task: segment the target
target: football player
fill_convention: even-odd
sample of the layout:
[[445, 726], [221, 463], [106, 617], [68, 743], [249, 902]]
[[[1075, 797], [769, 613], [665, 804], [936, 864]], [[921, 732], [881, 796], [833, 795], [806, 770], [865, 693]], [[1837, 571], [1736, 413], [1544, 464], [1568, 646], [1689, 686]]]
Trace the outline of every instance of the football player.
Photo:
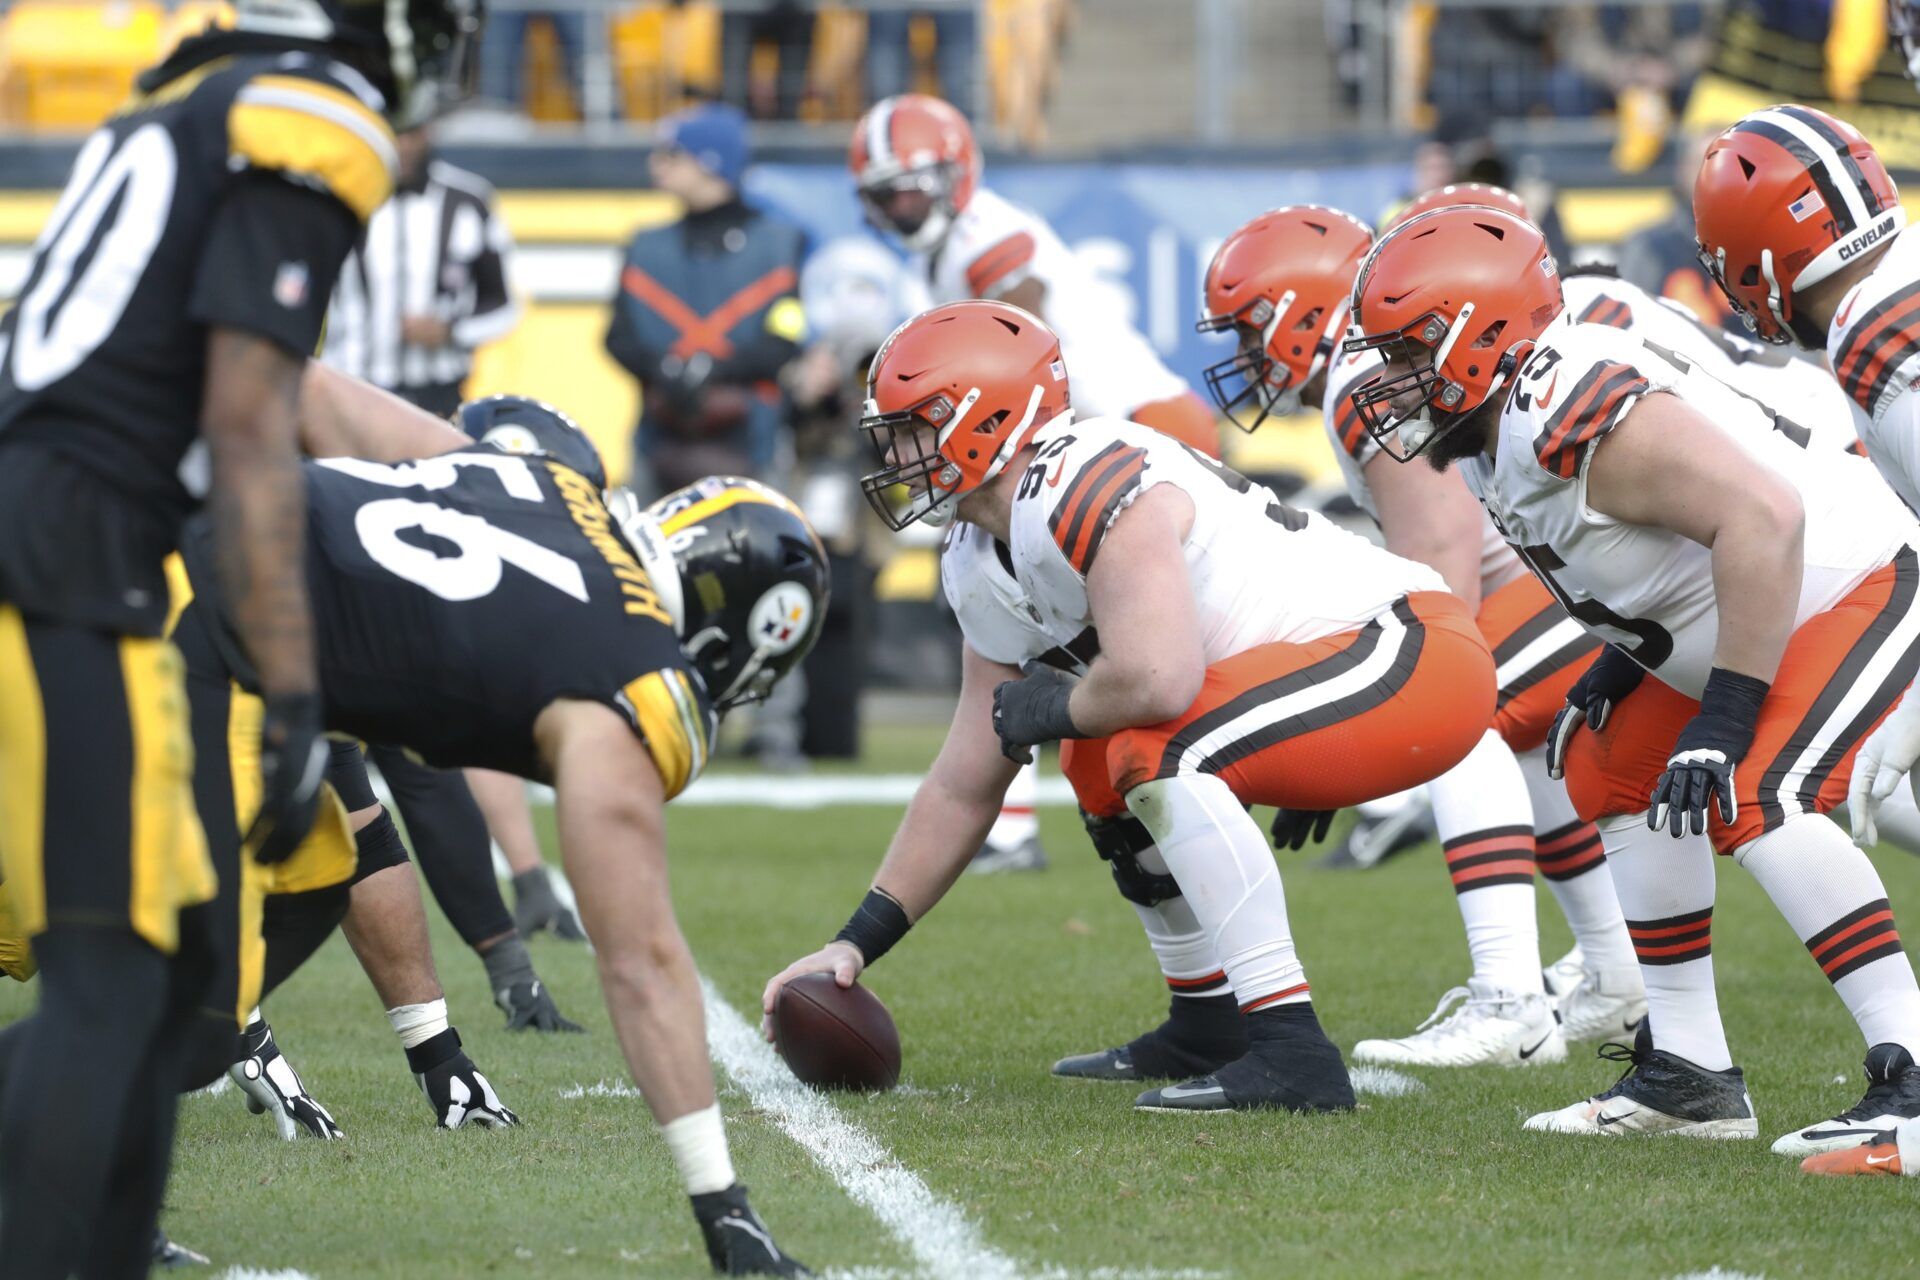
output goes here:
[[1351, 393], [1362, 423], [1390, 457], [1456, 465], [1511, 545], [1565, 609], [1608, 645], [1575, 685], [1551, 739], [1577, 811], [1601, 823], [1610, 868], [1645, 978], [1650, 1020], [1621, 1081], [1593, 1098], [1530, 1119], [1530, 1129], [1752, 1138], [1759, 1132], [1742, 1075], [1727, 1049], [1712, 985], [1713, 848], [1753, 873], [1830, 980], [1867, 1040], [1867, 1094], [1847, 1113], [1782, 1136], [1774, 1150], [1799, 1156], [1858, 1140], [1920, 1110], [1920, 995], [1877, 873], [1825, 813], [1842, 800], [1851, 754], [1909, 683], [1920, 660], [1920, 527], [1865, 461], [1837, 449], [1808, 448], [1810, 433], [1678, 354], [1568, 311], [1554, 264], [1537, 227], [1505, 210], [1460, 206], [1407, 221], [1372, 248], [1353, 287], [1351, 350], [1380, 353], [1381, 377]]
[[[1466, 985], [1449, 991], [1428, 1023], [1409, 1037], [1359, 1042], [1355, 1061], [1436, 1066], [1563, 1061], [1566, 1042], [1628, 1034], [1646, 1010], [1640, 977], [1594, 826], [1576, 816], [1561, 784], [1547, 777], [1542, 746], [1565, 693], [1599, 647], [1509, 550], [1458, 477], [1394, 464], [1363, 429], [1347, 392], [1379, 373], [1378, 355], [1335, 353], [1346, 326], [1353, 280], [1374, 238], [1369, 227], [1346, 214], [1323, 206], [1295, 205], [1261, 214], [1226, 238], [1205, 272], [1202, 331], [1234, 333], [1240, 351], [1209, 369], [1208, 382], [1223, 410], [1243, 429], [1255, 430], [1270, 413], [1320, 408], [1350, 495], [1381, 527], [1388, 550], [1432, 566], [1473, 613], [1497, 661], [1500, 690], [1493, 722], [1469, 756], [1430, 787], [1440, 839], [1466, 931], [1473, 972]], [[1564, 911], [1583, 959], [1556, 1007], [1543, 986], [1533, 883], [1536, 862]], [[1403, 219], [1448, 202], [1519, 201], [1500, 189], [1473, 185], [1432, 192], [1411, 204]], [[1296, 816], [1283, 813], [1274, 834], [1303, 839]]]
[[[1850, 401], [1866, 454], [1909, 507], [1920, 509], [1920, 396], [1911, 389], [1920, 373], [1920, 240], [1906, 231], [1906, 216], [1893, 180], [1872, 147], [1851, 125], [1811, 108], [1788, 104], [1754, 111], [1711, 143], [1695, 185], [1694, 208], [1702, 262], [1755, 335], [1768, 342], [1822, 351]], [[1908, 698], [1858, 751], [1848, 806], [1856, 840], [1867, 848], [1879, 838], [1877, 812], [1920, 756], [1920, 699]], [[1912, 56], [1912, 30], [1906, 5], [1894, 5], [1895, 24]]]
[[40, 999], [0, 1116], [0, 1254], [22, 1279], [144, 1271], [168, 1161], [184, 1028], [209, 968], [189, 911], [216, 888], [190, 796], [186, 714], [177, 655], [160, 637], [168, 600], [162, 565], [189, 510], [208, 500], [236, 627], [259, 662], [266, 792], [256, 835], [265, 860], [285, 858], [313, 817], [323, 756], [308, 610], [300, 575], [302, 493], [293, 440], [299, 381], [340, 262], [392, 185], [395, 153], [388, 118], [413, 119], [462, 87], [477, 21], [475, 0], [239, 0], [233, 28], [184, 41], [165, 62], [139, 76], [132, 97], [84, 143], [38, 243], [19, 302], [0, 326], [0, 864], [43, 974]]
[[[562, 849], [626, 1059], [675, 1156], [716, 1269], [731, 1274], [807, 1274], [774, 1244], [733, 1173], [707, 1061], [699, 981], [667, 895], [661, 807], [702, 771], [720, 712], [761, 698], [812, 647], [826, 598], [825, 554], [797, 510], [781, 495], [747, 480], [706, 480], [645, 510], [610, 511], [594, 481], [557, 457], [520, 457], [475, 444], [449, 425], [418, 414], [389, 431], [388, 415], [347, 413], [313, 427], [309, 450], [329, 456], [304, 466], [309, 509], [306, 566], [314, 613], [323, 721], [328, 730], [405, 747], [438, 768], [482, 767], [554, 783]], [[189, 573], [202, 590], [178, 624], [182, 649], [250, 692], [256, 685], [210, 562], [210, 541], [196, 525], [184, 543]], [[459, 1042], [422, 1013], [418, 1027], [431, 1033], [407, 1053], [425, 1087]], [[498, 1108], [484, 1082], [455, 1078], [446, 1088], [449, 1106]], [[238, 826], [208, 825], [216, 858], [237, 859]], [[203, 758], [224, 764], [230, 735], [209, 732], [197, 744]]]
[[768, 1014], [783, 982], [804, 972], [828, 971], [844, 986], [901, 939], [950, 887], [996, 812], [1007, 783], [1040, 742], [1062, 741], [1064, 769], [1084, 810], [1117, 826], [1129, 813], [1139, 822], [1126, 863], [1144, 913], [1178, 900], [1178, 924], [1219, 967], [1244, 1016], [1245, 1052], [1202, 1077], [1140, 1094], [1137, 1107], [1188, 1112], [1279, 1107], [1318, 1112], [1352, 1107], [1354, 1094], [1338, 1050], [1319, 1028], [1272, 854], [1244, 804], [1327, 810], [1425, 781], [1465, 757], [1493, 713], [1493, 660], [1464, 608], [1434, 572], [1291, 507], [1205, 455], [1154, 430], [1114, 419], [1074, 420], [1060, 342], [1041, 320], [1007, 303], [976, 301], [942, 305], [902, 325], [871, 364], [864, 423], [882, 464], [862, 485], [889, 525], [954, 522], [942, 560], [943, 584], [963, 628], [962, 690], [945, 746], [912, 801], [865, 899], [836, 940], [773, 977], [763, 995]]
[[[1121, 418], [1155, 428], [1216, 458], [1220, 456], [1218, 425], [1205, 403], [1161, 360], [1151, 344], [1116, 308], [1108, 291], [1046, 221], [981, 185], [982, 158], [967, 119], [949, 103], [927, 95], [905, 94], [883, 100], [871, 107], [854, 128], [847, 160], [869, 223], [912, 255], [911, 270], [924, 280], [935, 304], [971, 298], [999, 299], [1039, 316], [1059, 335], [1084, 414]], [[1018, 776], [972, 870], [1028, 869], [1044, 865], [1034, 808], [1038, 771], [1028, 766]], [[1087, 820], [1097, 846], [1106, 836]]]

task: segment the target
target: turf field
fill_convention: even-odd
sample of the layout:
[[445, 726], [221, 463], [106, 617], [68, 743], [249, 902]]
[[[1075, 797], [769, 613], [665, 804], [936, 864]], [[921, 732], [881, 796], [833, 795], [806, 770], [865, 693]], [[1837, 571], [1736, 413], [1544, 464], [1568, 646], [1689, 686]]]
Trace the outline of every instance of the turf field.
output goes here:
[[[824, 1116], [858, 1128], [826, 1132], [782, 1090], [722, 1088], [737, 1167], [785, 1247], [821, 1270], [866, 1277], [1475, 1275], [1649, 1277], [1910, 1272], [1920, 1261], [1920, 1181], [1814, 1181], [1759, 1144], [1585, 1139], [1521, 1133], [1521, 1118], [1609, 1083], [1618, 1069], [1579, 1047], [1563, 1067], [1422, 1074], [1421, 1092], [1370, 1096], [1348, 1117], [1228, 1116], [1206, 1119], [1130, 1112], [1131, 1089], [1054, 1081], [1045, 1072], [1053, 1057], [1122, 1040], [1158, 1018], [1163, 994], [1133, 916], [1087, 848], [1070, 809], [1043, 811], [1054, 868], [1045, 874], [968, 880], [871, 977], [898, 1020], [905, 1048], [904, 1087], [889, 1096], [831, 1101]], [[345, 1143], [283, 1143], [230, 1092], [185, 1100], [167, 1226], [226, 1268], [293, 1269], [312, 1277], [698, 1277], [707, 1269], [665, 1148], [629, 1089], [583, 948], [536, 939], [535, 959], [564, 1009], [589, 1027], [584, 1037], [508, 1036], [486, 995], [481, 969], [435, 915], [442, 974], [470, 1052], [526, 1123], [514, 1133], [437, 1133], [371, 992], [337, 937], [269, 1006], [285, 1050], [349, 1134]], [[896, 815], [884, 806], [811, 810], [676, 808], [670, 823], [676, 900], [696, 953], [721, 998], [753, 1019], [765, 976], [832, 933], [856, 900]], [[1427, 850], [1370, 873], [1318, 873], [1290, 858], [1286, 882], [1297, 933], [1329, 1030], [1339, 1042], [1409, 1030], [1466, 967], [1460, 924], [1436, 853]], [[1861, 1046], [1824, 980], [1745, 875], [1725, 862], [1715, 946], [1727, 1022], [1768, 1138], [1855, 1101]], [[1878, 860], [1897, 908], [1920, 913], [1920, 860], [1888, 850]], [[881, 1211], [857, 1202], [780, 1123], [826, 1146], [829, 1162]], [[1568, 940], [1542, 891], [1548, 958]], [[19, 991], [0, 997], [0, 1019], [26, 1007]], [[886, 752], [893, 770], [914, 763], [906, 749]]]

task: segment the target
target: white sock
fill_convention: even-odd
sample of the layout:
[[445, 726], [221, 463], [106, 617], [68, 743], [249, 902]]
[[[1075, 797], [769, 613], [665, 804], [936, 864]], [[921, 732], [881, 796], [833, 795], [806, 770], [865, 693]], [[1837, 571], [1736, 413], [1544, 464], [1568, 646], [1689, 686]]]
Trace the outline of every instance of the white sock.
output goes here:
[[1664, 830], [1648, 830], [1644, 813], [1606, 818], [1599, 822], [1616, 891], [1641, 969], [1655, 1047], [1677, 1055], [1707, 1070], [1724, 1070], [1732, 1065], [1716, 997], [1710, 939], [1715, 880], [1712, 848], [1704, 835], [1674, 838]]
[[443, 997], [427, 1002], [397, 1006], [386, 1011], [389, 1022], [405, 1049], [412, 1049], [446, 1030], [449, 1026], [447, 1003]]
[[1916, 803], [1912, 786], [1920, 781], [1920, 771], [1909, 775], [1907, 785], [1898, 785], [1882, 804], [1876, 815], [1876, 825], [1881, 842], [1895, 846], [1911, 854], [1920, 854], [1920, 804]]
[[681, 1116], [661, 1126], [661, 1132], [669, 1147], [688, 1194], [697, 1195], [725, 1190], [738, 1180], [731, 1162], [719, 1105], [715, 1103], [707, 1108]]
[[1284, 893], [1269, 842], [1223, 780], [1208, 774], [1162, 779], [1135, 787], [1126, 797], [1129, 808], [1153, 834], [1163, 859], [1182, 889], [1194, 917], [1203, 928], [1244, 1012], [1307, 1001], [1312, 998], [1291, 937]]
[[1525, 780], [1509, 747], [1491, 729], [1460, 763], [1429, 785], [1434, 815], [1463, 922], [1474, 975], [1499, 987], [1529, 995], [1543, 992], [1534, 883], [1533, 815]]
[[1536, 835], [1536, 864], [1563, 914], [1589, 968], [1605, 973], [1636, 971], [1638, 967], [1597, 826], [1579, 819], [1562, 783], [1548, 777], [1543, 749], [1517, 757], [1532, 800]]
[[1038, 829], [1036, 807], [1038, 788], [1038, 763], [1023, 765], [1005, 793], [1000, 812], [987, 837], [988, 846], [995, 849], [1006, 849], [1018, 846], [1034, 836]]
[[[1230, 993], [1231, 988], [1214, 952], [1212, 942], [1183, 895], [1166, 900], [1149, 907], [1133, 903], [1169, 988], [1175, 996], [1201, 998]], [[1156, 847], [1148, 847], [1136, 855], [1141, 866], [1150, 873], [1165, 874], [1168, 868]]]
[[1782, 825], [1735, 850], [1734, 859], [1756, 878], [1827, 976], [1859, 1026], [1868, 1046], [1896, 1042], [1920, 1059], [1920, 987], [1900, 941], [1884, 887], [1870, 860], [1831, 819], [1815, 813], [1790, 814]]

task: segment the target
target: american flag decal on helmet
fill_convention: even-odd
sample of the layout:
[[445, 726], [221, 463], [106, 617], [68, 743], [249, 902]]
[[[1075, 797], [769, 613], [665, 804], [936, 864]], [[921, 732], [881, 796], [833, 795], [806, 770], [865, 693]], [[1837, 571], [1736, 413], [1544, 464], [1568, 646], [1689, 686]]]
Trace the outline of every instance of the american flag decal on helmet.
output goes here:
[[1810, 217], [1826, 208], [1825, 202], [1817, 191], [1809, 191], [1788, 206], [1788, 211], [1797, 222], [1804, 222]]

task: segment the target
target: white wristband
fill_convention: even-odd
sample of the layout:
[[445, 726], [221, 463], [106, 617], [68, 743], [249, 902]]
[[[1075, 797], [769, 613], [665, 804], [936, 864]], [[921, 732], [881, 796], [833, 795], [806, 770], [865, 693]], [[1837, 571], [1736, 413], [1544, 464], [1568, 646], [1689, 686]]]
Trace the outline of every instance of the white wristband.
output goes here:
[[678, 1117], [662, 1126], [661, 1131], [670, 1149], [689, 1195], [699, 1195], [723, 1190], [735, 1184], [736, 1176], [730, 1158], [718, 1103], [704, 1109]]
[[448, 1029], [449, 1023], [446, 999], [441, 998], [428, 1002], [397, 1006], [387, 1011], [389, 1022], [405, 1049], [412, 1049]]

